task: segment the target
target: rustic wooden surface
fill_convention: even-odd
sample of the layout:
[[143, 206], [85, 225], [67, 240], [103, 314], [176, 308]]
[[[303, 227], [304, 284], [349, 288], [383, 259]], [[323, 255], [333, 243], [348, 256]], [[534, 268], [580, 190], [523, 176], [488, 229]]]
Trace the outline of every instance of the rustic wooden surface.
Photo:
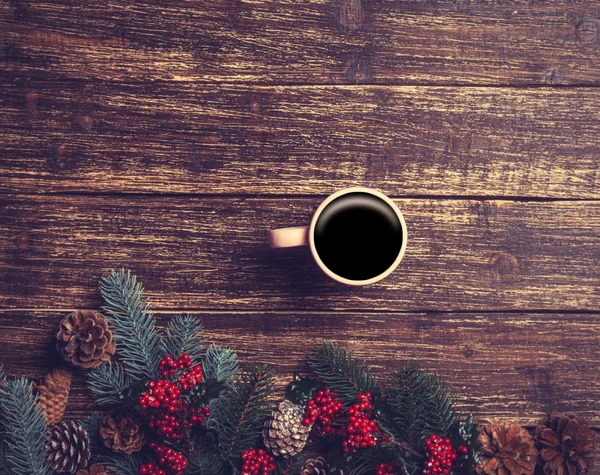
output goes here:
[[[112, 267], [129, 266], [142, 279], [163, 323], [179, 312], [196, 312], [203, 318], [209, 340], [235, 348], [244, 360], [274, 363], [280, 389], [314, 344], [325, 338], [345, 344], [383, 373], [408, 357], [440, 372], [456, 389], [458, 405], [483, 420], [507, 416], [531, 427], [552, 409], [579, 412], [600, 429], [599, 319], [600, 289], [600, 91], [600, 5], [590, 0], [495, 0], [231, 0], [115, 1], [104, 4], [75, 0], [0, 0], [0, 360], [11, 374], [38, 378], [58, 363], [52, 348], [53, 330], [70, 309], [98, 307], [97, 280]], [[408, 220], [409, 244], [404, 262], [388, 280], [365, 288], [347, 288], [327, 280], [313, 264], [306, 249], [272, 251], [265, 242], [268, 228], [308, 223], [312, 211], [327, 194], [353, 184], [376, 187], [393, 197]], [[91, 400], [80, 373], [74, 383], [69, 418], [88, 412]]]

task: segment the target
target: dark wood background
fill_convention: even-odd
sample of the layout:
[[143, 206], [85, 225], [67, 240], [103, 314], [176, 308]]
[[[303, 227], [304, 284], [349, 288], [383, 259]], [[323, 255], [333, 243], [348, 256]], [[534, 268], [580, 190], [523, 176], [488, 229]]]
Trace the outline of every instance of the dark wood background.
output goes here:
[[[600, 428], [600, 309], [600, 89], [600, 3], [589, 0], [118, 0], [108, 3], [85, 0], [0, 0], [0, 359], [10, 374], [39, 378], [59, 363], [52, 349], [53, 334], [61, 317], [76, 308], [99, 308], [97, 282], [111, 267], [129, 267], [141, 278], [162, 321], [179, 312], [194, 312], [203, 318], [209, 340], [235, 348], [244, 360], [273, 363], [283, 386], [315, 343], [328, 338], [348, 347], [382, 373], [409, 357], [442, 374], [455, 388], [459, 409], [473, 412], [480, 420], [508, 417], [532, 427], [550, 410], [576, 411]], [[311, 260], [308, 249], [272, 250], [267, 247], [267, 229], [307, 223], [322, 198], [341, 188], [357, 185], [376, 187], [395, 199], [408, 220], [409, 244], [404, 262], [388, 280], [365, 288], [346, 288], [326, 279]], [[69, 418], [90, 411], [91, 401], [80, 374], [74, 383]]]

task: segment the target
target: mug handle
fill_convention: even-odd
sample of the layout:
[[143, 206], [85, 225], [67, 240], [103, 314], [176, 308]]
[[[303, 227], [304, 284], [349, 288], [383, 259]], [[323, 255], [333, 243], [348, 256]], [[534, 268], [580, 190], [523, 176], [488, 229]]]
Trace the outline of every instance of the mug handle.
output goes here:
[[269, 244], [271, 248], [285, 248], [309, 245], [309, 226], [302, 226], [300, 227], [294, 227], [278, 229], [269, 231]]

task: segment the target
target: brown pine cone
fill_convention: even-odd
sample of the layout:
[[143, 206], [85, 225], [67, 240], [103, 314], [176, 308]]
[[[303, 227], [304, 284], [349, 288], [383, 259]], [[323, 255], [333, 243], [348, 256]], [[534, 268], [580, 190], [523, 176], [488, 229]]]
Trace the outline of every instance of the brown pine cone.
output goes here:
[[540, 462], [546, 475], [580, 475], [586, 472], [593, 464], [595, 456], [597, 433], [589, 428], [588, 424], [583, 418], [572, 415], [565, 415], [555, 411], [550, 416], [547, 425], [537, 426], [535, 438], [541, 448], [540, 455]]
[[323, 457], [318, 457], [316, 458], [307, 460], [305, 465], [302, 469], [300, 473], [302, 475], [344, 475], [343, 471], [339, 469], [331, 469]]
[[89, 461], [90, 455], [90, 446], [87, 432], [83, 428], [72, 421], [67, 422], [63, 421], [51, 429], [48, 438], [48, 446], [46, 452], [46, 460], [54, 471], [61, 473], [66, 473], [75, 474], [77, 471], [86, 467]]
[[90, 468], [85, 470], [81, 470], [76, 473], [76, 475], [117, 475], [116, 473], [109, 470], [104, 467], [103, 465], [99, 464], [94, 464], [89, 467]]
[[266, 420], [263, 432], [263, 440], [266, 447], [270, 450], [273, 455], [286, 458], [294, 456], [301, 452], [307, 441], [311, 428], [302, 424], [304, 412], [300, 406], [295, 404], [288, 400], [284, 400], [278, 405], [278, 410], [273, 412], [272, 419]]
[[100, 430], [100, 434], [105, 446], [115, 452], [122, 453], [129, 455], [140, 450], [146, 442], [146, 436], [142, 428], [141, 420], [137, 417], [133, 417], [125, 413], [114, 412], [107, 415], [103, 420]]
[[532, 437], [527, 430], [513, 422], [493, 422], [481, 427], [481, 433], [478, 440], [482, 443], [481, 452], [481, 464], [477, 466], [477, 473], [491, 475], [532, 475], [536, 467], [538, 453]]
[[40, 404], [45, 413], [48, 426], [54, 425], [61, 421], [64, 415], [67, 405], [72, 378], [72, 370], [64, 366], [60, 366], [47, 375], [44, 379], [43, 383], [37, 386]]
[[116, 350], [116, 345], [113, 339], [112, 333], [109, 329], [106, 319], [101, 313], [93, 311], [76, 311], [66, 316], [61, 322], [56, 337], [56, 347], [63, 359], [74, 366], [86, 369], [95, 368], [107, 361], [113, 356]]

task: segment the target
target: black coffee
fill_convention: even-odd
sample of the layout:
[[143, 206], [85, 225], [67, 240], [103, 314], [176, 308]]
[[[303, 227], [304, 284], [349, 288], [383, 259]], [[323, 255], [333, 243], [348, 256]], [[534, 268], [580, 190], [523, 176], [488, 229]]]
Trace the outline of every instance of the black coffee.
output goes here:
[[379, 198], [368, 193], [354, 192], [337, 198], [327, 205], [318, 218], [314, 233], [314, 240], [317, 253], [327, 268], [339, 276], [351, 280], [361, 281], [371, 279], [386, 271], [397, 259], [402, 245], [403, 235], [401, 224], [398, 217], [389, 204]]

